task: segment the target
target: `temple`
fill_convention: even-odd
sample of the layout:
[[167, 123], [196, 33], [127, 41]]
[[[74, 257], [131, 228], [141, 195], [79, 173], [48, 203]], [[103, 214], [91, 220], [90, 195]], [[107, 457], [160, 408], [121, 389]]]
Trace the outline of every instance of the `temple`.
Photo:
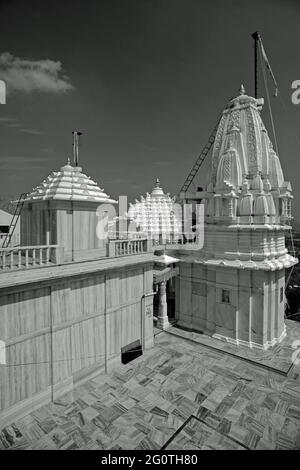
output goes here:
[[288, 224], [291, 219], [291, 184], [285, 181], [279, 159], [273, 147], [260, 115], [263, 101], [246, 95], [242, 85], [239, 95], [229, 102], [220, 120], [213, 148], [210, 177], [205, 194], [206, 205], [203, 249], [192, 253], [180, 262], [180, 274], [178, 282], [179, 300], [177, 315], [180, 325], [198, 330], [233, 343], [266, 349], [281, 341], [286, 333], [284, 321], [285, 295], [285, 269], [297, 263], [296, 259], [289, 255], [285, 246], [285, 231], [290, 228]]
[[170, 197], [169, 193], [165, 194], [161, 187], [158, 177], [150, 195], [147, 191], [146, 197], [141, 196], [140, 200], [136, 200], [135, 203], [130, 203], [129, 210], [127, 216], [129, 220], [134, 222], [138, 230], [158, 244], [163, 244], [178, 241], [182, 234], [182, 222], [176, 210], [175, 197]]
[[[128, 213], [118, 218], [119, 228], [111, 234], [110, 229], [115, 227], [117, 202], [84, 173], [77, 159], [53, 172], [23, 199], [20, 214], [20, 246], [0, 247], [0, 448], [40, 448], [157, 449], [196, 448], [192, 439], [201, 447], [212, 430], [217, 448], [290, 448], [299, 442], [299, 410], [296, 399], [300, 368], [295, 359], [293, 342], [300, 330], [299, 323], [285, 319], [285, 270], [298, 262], [285, 248], [285, 232], [290, 229], [292, 196], [290, 183], [285, 181], [279, 159], [260, 116], [263, 100], [249, 97], [242, 86], [239, 95], [229, 102], [220, 119], [213, 147], [208, 182], [205, 189], [179, 195], [179, 203], [163, 190], [158, 179], [152, 191], [130, 205]], [[188, 211], [192, 217], [185, 233], [185, 215]]]
[[56, 252], [62, 261], [72, 261], [104, 255], [106, 251], [106, 241], [105, 236], [100, 237], [97, 228], [100, 218], [103, 214], [101, 207], [118, 204], [115, 200], [111, 199], [91, 178], [82, 173], [82, 168], [78, 166], [71, 166], [69, 160], [66, 165], [62, 166], [58, 172], [54, 171], [39, 185], [30, 192], [25, 199], [21, 216], [21, 246], [44, 245], [58, 245]]
[[8, 423], [27, 410], [52, 400], [99, 373], [106, 373], [126, 361], [126, 357], [136, 350], [142, 353], [153, 346], [153, 254], [148, 240], [144, 238], [133, 240], [108, 240], [105, 235], [110, 211], [117, 204], [92, 179], [84, 174], [81, 167], [73, 166], [69, 162], [57, 171], [52, 172], [43, 182], [26, 195], [20, 215], [20, 245], [1, 248], [0, 281], [0, 405], [1, 424]]

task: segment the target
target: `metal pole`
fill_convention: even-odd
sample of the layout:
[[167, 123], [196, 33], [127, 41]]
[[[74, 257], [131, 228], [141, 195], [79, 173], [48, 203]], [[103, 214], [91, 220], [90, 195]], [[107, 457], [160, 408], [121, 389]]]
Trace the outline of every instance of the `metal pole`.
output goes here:
[[50, 372], [51, 398], [51, 402], [54, 402], [54, 355], [53, 334], [53, 309], [52, 296], [53, 294], [52, 289], [53, 285], [50, 285], [49, 290], [50, 288], [49, 309], [49, 320], [50, 326], [49, 324], [50, 338]]
[[76, 131], [75, 136], [75, 165], [77, 168], [78, 164], [78, 134]]
[[73, 154], [74, 166], [76, 167], [78, 166], [79, 156], [79, 138], [82, 134], [83, 133], [78, 131], [74, 131], [72, 132], [73, 136]]
[[72, 132], [73, 138], [73, 158], [74, 166], [76, 166], [76, 142], [75, 144], [76, 138], [76, 131], [74, 131]]
[[258, 44], [259, 36], [258, 32], [256, 32], [252, 34], [252, 36], [254, 40], [254, 95], [256, 99], [258, 96], [258, 70], [257, 65], [258, 57], [257, 59], [258, 53]]

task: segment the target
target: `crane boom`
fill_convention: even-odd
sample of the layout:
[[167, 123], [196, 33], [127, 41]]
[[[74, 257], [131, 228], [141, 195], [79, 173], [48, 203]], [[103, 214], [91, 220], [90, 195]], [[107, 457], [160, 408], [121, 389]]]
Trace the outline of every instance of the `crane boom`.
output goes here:
[[214, 142], [220, 120], [220, 118], [211, 133], [209, 138], [206, 144], [203, 148], [200, 154], [194, 164], [187, 177], [180, 190], [180, 192], [187, 192], [194, 179], [206, 157]]

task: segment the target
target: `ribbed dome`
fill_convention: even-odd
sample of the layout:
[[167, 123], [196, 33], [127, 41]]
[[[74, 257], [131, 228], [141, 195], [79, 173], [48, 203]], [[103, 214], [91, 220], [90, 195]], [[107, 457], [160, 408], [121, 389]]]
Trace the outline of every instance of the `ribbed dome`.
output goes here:
[[271, 216], [275, 216], [276, 214], [276, 209], [273, 197], [271, 194], [266, 194], [266, 197], [268, 205], [268, 214]]
[[263, 194], [261, 194], [256, 197], [254, 201], [254, 208], [253, 212], [255, 216], [262, 216], [269, 215], [269, 210], [266, 196]]
[[263, 188], [263, 183], [260, 175], [258, 174], [256, 175], [255, 175], [251, 181], [250, 188], [253, 190], [257, 190], [261, 192], [262, 192]]
[[136, 200], [134, 204], [131, 204], [128, 212], [128, 217], [135, 222], [136, 225], [139, 226], [141, 231], [149, 233], [168, 233], [179, 234], [181, 230], [181, 223], [180, 216], [176, 215], [176, 206], [174, 198], [171, 198], [169, 194], [165, 194], [161, 186], [158, 178], [155, 185], [150, 195], [148, 192], [145, 197], [141, 196], [140, 201]]
[[104, 190], [98, 187], [97, 183], [84, 174], [83, 175], [81, 167], [72, 167], [69, 162], [64, 166], [62, 166], [58, 172], [53, 172], [27, 196], [26, 200], [41, 200], [50, 199], [63, 200], [84, 201], [88, 201], [112, 203], [116, 203], [118, 202], [112, 199], [104, 192]]
[[252, 214], [253, 201], [253, 197], [252, 194], [247, 194], [243, 196], [242, 197], [239, 202], [238, 211], [238, 215], [243, 216], [251, 216]]
[[272, 150], [269, 155], [270, 165], [270, 181], [273, 187], [276, 188], [280, 187], [283, 185], [284, 181], [283, 173], [279, 159], [275, 152]]

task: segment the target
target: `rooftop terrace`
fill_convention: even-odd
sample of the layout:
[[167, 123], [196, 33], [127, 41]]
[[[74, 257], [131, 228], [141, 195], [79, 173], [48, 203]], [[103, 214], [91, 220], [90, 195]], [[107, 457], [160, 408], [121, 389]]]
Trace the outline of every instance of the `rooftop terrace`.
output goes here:
[[[130, 363], [119, 367], [114, 373], [107, 375], [102, 374], [78, 387], [58, 400], [32, 412], [20, 420], [0, 431], [0, 449], [175, 449], [300, 449], [300, 385], [299, 366], [293, 365], [289, 356], [290, 365], [281, 367], [275, 372], [274, 364], [260, 363], [259, 352], [256, 357], [240, 357], [225, 348], [219, 349], [202, 334], [202, 344], [194, 333], [188, 333], [173, 327], [167, 332], [160, 332], [155, 338], [155, 347]], [[300, 335], [300, 324], [289, 322], [290, 340]], [[268, 353], [261, 352], [261, 358]]]

